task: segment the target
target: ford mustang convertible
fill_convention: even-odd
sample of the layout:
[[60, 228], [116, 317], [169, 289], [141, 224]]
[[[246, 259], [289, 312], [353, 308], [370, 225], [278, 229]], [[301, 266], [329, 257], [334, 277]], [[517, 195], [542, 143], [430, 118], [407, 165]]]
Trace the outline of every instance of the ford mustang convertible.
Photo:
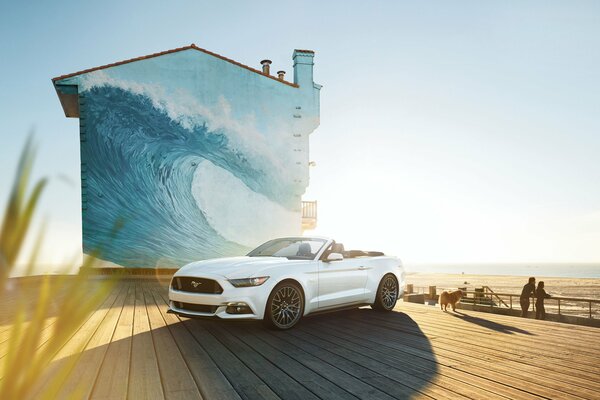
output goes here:
[[391, 311], [404, 290], [404, 271], [399, 259], [381, 253], [356, 250], [345, 251], [343, 244], [330, 239], [318, 237], [291, 237], [270, 240], [243, 257], [223, 258], [194, 262], [179, 269], [172, 278], [169, 290], [169, 311], [187, 317], [217, 317], [225, 319], [262, 319], [268, 327], [282, 330], [291, 328], [305, 315], [337, 309], [369, 305], [376, 310]]

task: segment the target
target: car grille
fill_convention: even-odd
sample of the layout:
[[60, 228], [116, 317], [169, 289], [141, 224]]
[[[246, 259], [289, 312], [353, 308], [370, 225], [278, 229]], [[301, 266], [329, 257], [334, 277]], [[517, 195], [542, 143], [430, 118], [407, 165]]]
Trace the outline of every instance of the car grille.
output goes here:
[[172, 281], [172, 289], [186, 292], [199, 293], [216, 294], [220, 294], [224, 291], [217, 281], [209, 279], [189, 277], [175, 277]]
[[218, 306], [208, 305], [203, 305], [187, 303], [179, 302], [173, 302], [173, 305], [177, 308], [183, 310], [205, 313], [215, 314], [216, 310], [217, 310]]

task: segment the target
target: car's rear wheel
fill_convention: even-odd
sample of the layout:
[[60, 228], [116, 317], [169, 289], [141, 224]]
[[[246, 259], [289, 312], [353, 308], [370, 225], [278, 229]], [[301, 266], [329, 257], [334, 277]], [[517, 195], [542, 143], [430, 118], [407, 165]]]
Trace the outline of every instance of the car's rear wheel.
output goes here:
[[299, 322], [304, 312], [304, 297], [302, 289], [296, 282], [289, 281], [278, 284], [273, 290], [267, 301], [264, 318], [264, 322], [267, 327], [274, 329], [283, 330], [290, 329]]
[[381, 311], [391, 311], [394, 307], [398, 299], [399, 293], [399, 287], [398, 282], [396, 278], [393, 274], [386, 274], [382, 279], [379, 284], [376, 296], [375, 302], [372, 306], [373, 309]]

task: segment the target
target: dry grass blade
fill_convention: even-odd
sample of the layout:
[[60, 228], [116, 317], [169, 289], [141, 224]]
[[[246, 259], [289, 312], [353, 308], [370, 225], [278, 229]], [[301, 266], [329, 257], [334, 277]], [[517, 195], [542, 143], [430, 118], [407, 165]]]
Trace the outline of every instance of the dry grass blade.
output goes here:
[[31, 136], [30, 136], [27, 141], [19, 161], [17, 172], [6, 209], [0, 233], [0, 279], [3, 281], [8, 278], [10, 270], [14, 265], [22, 249], [25, 237], [29, 229], [30, 225], [36, 206], [43, 191], [47, 183], [47, 179], [42, 179], [36, 183], [30, 196], [26, 199], [26, 193], [29, 182], [35, 156], [35, 150]]
[[[26, 299], [22, 290], [17, 293], [16, 310], [12, 316], [12, 323], [7, 353], [0, 360], [3, 365], [4, 376], [0, 377], [0, 399], [55, 398], [62, 384], [68, 377], [79, 357], [72, 357], [53, 369], [54, 358], [64, 345], [87, 319], [94, 310], [98, 308], [115, 284], [115, 280], [94, 281], [90, 276], [93, 267], [90, 260], [80, 270], [77, 276], [45, 276], [33, 304]], [[28, 192], [35, 153], [33, 142], [31, 136], [27, 141], [20, 159], [14, 183], [8, 201], [0, 230], [0, 302], [5, 295], [10, 274], [21, 254], [40, 198], [47, 183], [47, 179], [41, 179], [34, 184], [32, 189]], [[26, 270], [30, 273], [35, 270], [38, 252], [43, 245], [43, 228], [35, 242]], [[52, 333], [47, 340], [42, 340], [42, 333], [50, 318], [56, 319], [52, 326]], [[77, 398], [79, 392], [74, 392], [71, 397]]]

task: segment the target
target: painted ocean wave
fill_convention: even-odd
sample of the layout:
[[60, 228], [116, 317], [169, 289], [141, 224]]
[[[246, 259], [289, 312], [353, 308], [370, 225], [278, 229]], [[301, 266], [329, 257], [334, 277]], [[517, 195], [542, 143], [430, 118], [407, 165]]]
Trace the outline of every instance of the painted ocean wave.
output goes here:
[[[290, 235], [289, 227], [297, 225], [301, 218], [300, 212], [289, 211], [277, 203], [270, 200], [265, 196], [252, 190], [230, 172], [213, 164], [207, 160], [203, 160], [198, 166], [194, 174], [192, 186], [192, 193], [209, 224], [223, 236], [237, 243], [252, 247], [275, 237]], [[213, 190], [218, 186], [226, 187], [227, 190]], [[222, 207], [225, 203], [228, 207]]]
[[[265, 173], [271, 175], [272, 184], [282, 183], [288, 185], [293, 181], [287, 161], [293, 154], [293, 149], [291, 135], [283, 135], [281, 131], [282, 127], [276, 127], [277, 120], [273, 120], [265, 127], [258, 129], [255, 122], [255, 115], [251, 113], [234, 117], [234, 111], [231, 105], [223, 96], [219, 96], [216, 104], [209, 106], [201, 102], [189, 91], [181, 88], [173, 91], [168, 91], [163, 85], [144, 83], [112, 77], [107, 72], [100, 70], [84, 75], [79, 82], [80, 90], [84, 93], [90, 93], [91, 89], [106, 88], [118, 88], [135, 95], [140, 95], [147, 99], [155, 109], [161, 111], [174, 122], [192, 133], [197, 129], [205, 129], [208, 134], [215, 134], [226, 138], [222, 145], [228, 146], [229, 150], [244, 158], [251, 158], [254, 164], [260, 168]], [[282, 195], [290, 190], [281, 190]]]
[[[208, 116], [203, 123], [197, 108], [187, 119], [181, 113], [167, 112], [171, 105], [164, 98], [159, 103], [142, 91], [102, 84], [86, 86], [84, 93], [85, 103], [82, 112], [86, 127], [85, 141], [82, 146], [82, 159], [86, 161], [86, 184], [87, 208], [83, 215], [84, 253], [89, 254], [100, 247], [102, 259], [127, 267], [177, 266], [199, 259], [245, 253], [252, 245], [261, 242], [268, 228], [261, 229], [261, 219], [278, 212], [299, 224], [299, 215], [288, 211], [297, 200], [293, 195], [294, 191], [280, 167], [270, 161], [278, 158], [240, 144], [243, 140], [235, 140], [236, 132], [227, 131], [227, 124], [210, 122]], [[246, 199], [250, 203], [248, 209], [239, 209], [244, 201], [233, 204], [222, 203], [227, 196], [238, 199]], [[229, 228], [235, 220], [243, 220], [244, 229], [237, 233]], [[125, 223], [113, 239], [110, 234], [119, 219]], [[263, 215], [255, 213], [254, 219], [246, 213], [254, 213], [254, 209], [264, 209]], [[228, 180], [230, 184], [218, 185], [219, 180]]]

